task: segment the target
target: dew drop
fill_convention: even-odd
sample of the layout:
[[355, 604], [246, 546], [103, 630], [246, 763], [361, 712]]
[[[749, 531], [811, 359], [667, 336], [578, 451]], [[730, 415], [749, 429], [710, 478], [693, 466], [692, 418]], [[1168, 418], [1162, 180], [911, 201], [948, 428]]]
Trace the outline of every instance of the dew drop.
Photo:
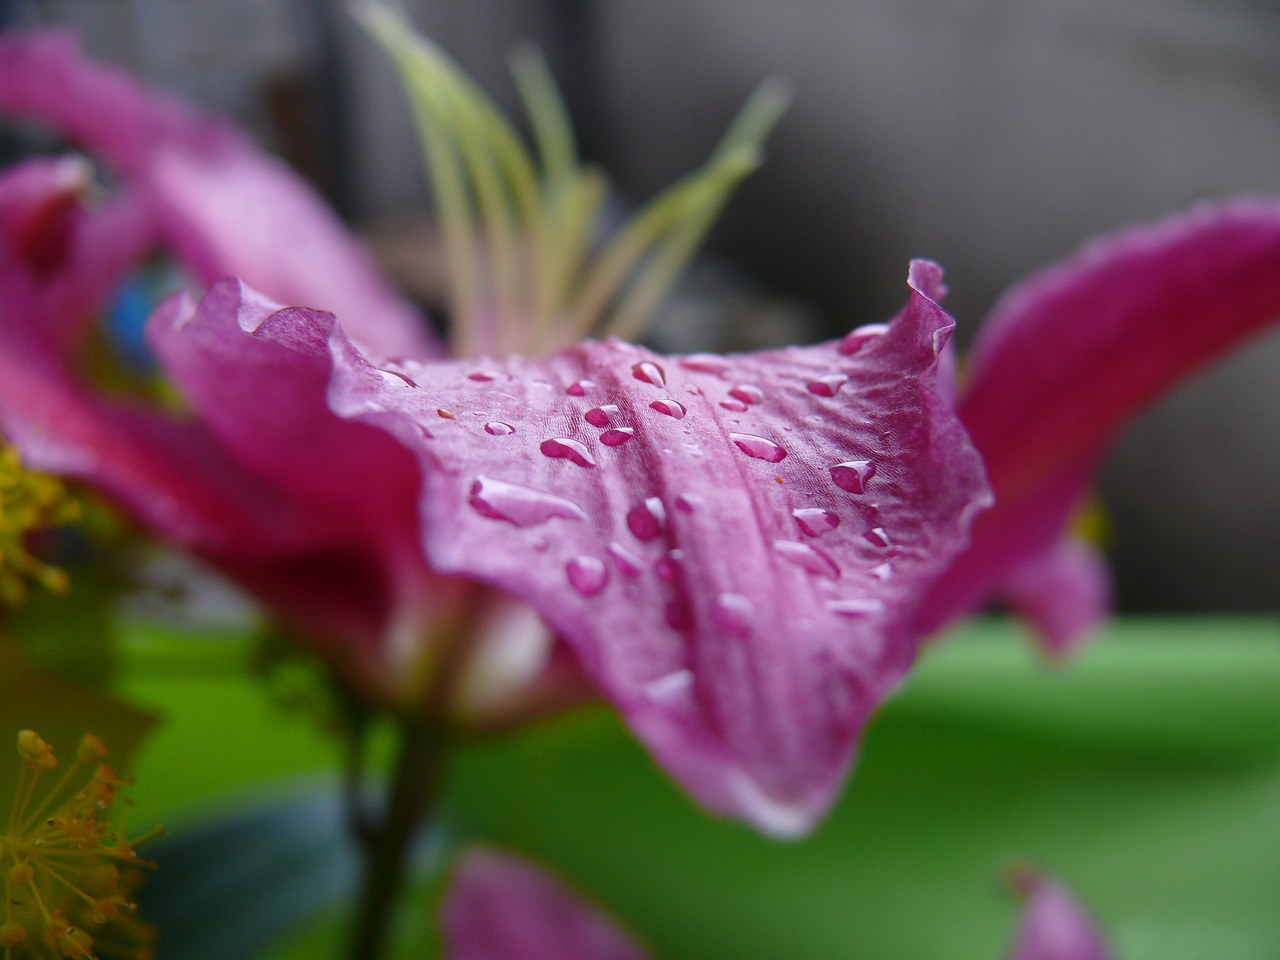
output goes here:
[[600, 441], [605, 445], [611, 447], [617, 447], [622, 445], [631, 440], [635, 433], [634, 428], [624, 427], [612, 428], [604, 432], [600, 437]]
[[876, 527], [870, 529], [864, 533], [864, 538], [869, 542], [877, 547], [886, 548], [892, 545], [892, 541], [882, 527]]
[[578, 505], [569, 500], [528, 487], [479, 475], [470, 487], [469, 505], [484, 517], [504, 521], [523, 528], [543, 523], [555, 518], [578, 520], [586, 519], [586, 515]]
[[696, 508], [702, 504], [702, 498], [696, 495], [690, 494], [678, 496], [675, 502], [676, 508], [685, 513], [693, 513]]
[[627, 512], [626, 522], [632, 534], [642, 541], [651, 540], [664, 531], [666, 520], [666, 511], [660, 497], [650, 497]]
[[877, 598], [858, 598], [854, 599], [828, 600], [824, 604], [825, 609], [838, 615], [851, 618], [870, 616], [884, 612], [884, 602]]
[[415, 389], [418, 385], [414, 380], [404, 373], [394, 370], [382, 368], [378, 370], [384, 380], [396, 386], [406, 385]]
[[830, 468], [830, 472], [833, 482], [842, 489], [857, 494], [865, 493], [867, 484], [876, 473], [876, 466], [873, 460], [854, 460], [838, 464]]
[[759, 388], [753, 385], [745, 384], [740, 384], [729, 390], [729, 396], [745, 404], [752, 405], [761, 403], [765, 398], [764, 392]]
[[720, 401], [719, 405], [723, 408], [732, 412], [743, 412], [747, 410], [747, 405], [741, 401], [733, 398], [727, 398]]
[[595, 387], [595, 383], [591, 380], [583, 379], [572, 384], [566, 388], [567, 395], [578, 397], [585, 396], [587, 392]]
[[604, 428], [611, 425], [620, 412], [618, 406], [612, 403], [592, 408], [584, 414], [584, 419], [593, 426]]
[[578, 593], [587, 597], [598, 595], [607, 584], [609, 577], [608, 570], [603, 561], [593, 556], [586, 555], [573, 558], [566, 565], [566, 571], [569, 582]]
[[804, 533], [812, 537], [818, 537], [838, 527], [840, 520], [838, 516], [831, 511], [821, 508], [799, 508], [792, 511], [792, 515]]
[[888, 331], [889, 327], [885, 324], [868, 324], [859, 327], [850, 332], [841, 342], [837, 350], [843, 355], [851, 355], [856, 353], [869, 343]]
[[501, 421], [490, 421], [485, 424], [484, 428], [487, 433], [494, 436], [503, 436], [513, 434], [515, 430], [514, 426]]
[[747, 597], [736, 593], [722, 593], [717, 597], [712, 613], [712, 619], [721, 628], [740, 637], [747, 637], [750, 633], [755, 611], [752, 603]]
[[469, 374], [467, 379], [478, 382], [490, 382], [498, 378], [498, 374], [488, 371], [477, 371]]
[[654, 565], [654, 572], [661, 579], [668, 582], [675, 581], [680, 575], [682, 570], [681, 561], [682, 553], [678, 550], [673, 550], [667, 555], [659, 559]]
[[637, 576], [643, 569], [643, 563], [641, 559], [617, 543], [611, 543], [608, 548], [608, 552], [615, 566], [622, 575], [629, 577]]
[[556, 459], [566, 459], [582, 467], [595, 467], [595, 462], [590, 455], [586, 446], [580, 442], [569, 438], [552, 438], [542, 442], [540, 449], [545, 456]]
[[645, 684], [643, 690], [650, 699], [662, 702], [672, 701], [687, 695], [693, 683], [693, 675], [688, 669], [680, 669], [660, 677]]
[[835, 579], [840, 577], [840, 569], [833, 559], [825, 553], [806, 544], [794, 541], [779, 540], [773, 543], [775, 551], [782, 557], [812, 574], [827, 576]]
[[666, 382], [665, 374], [662, 367], [655, 363], [648, 361], [643, 361], [633, 364], [632, 369], [634, 378], [658, 387], [665, 386]]
[[687, 412], [687, 408], [680, 402], [670, 398], [663, 398], [649, 403], [650, 408], [660, 413], [678, 420], [683, 418]]
[[890, 563], [882, 563], [872, 568], [868, 573], [873, 577], [882, 582], [886, 582], [891, 579], [893, 571]]
[[727, 373], [732, 367], [732, 363], [723, 357], [713, 354], [693, 354], [680, 359], [679, 364], [686, 369], [721, 376]]
[[848, 376], [844, 374], [834, 374], [816, 379], [807, 384], [807, 390], [814, 395], [828, 398], [833, 397], [844, 383], [848, 381]]
[[775, 442], [755, 435], [736, 433], [730, 433], [730, 438], [739, 449], [748, 456], [771, 463], [778, 463], [787, 456], [787, 451]]

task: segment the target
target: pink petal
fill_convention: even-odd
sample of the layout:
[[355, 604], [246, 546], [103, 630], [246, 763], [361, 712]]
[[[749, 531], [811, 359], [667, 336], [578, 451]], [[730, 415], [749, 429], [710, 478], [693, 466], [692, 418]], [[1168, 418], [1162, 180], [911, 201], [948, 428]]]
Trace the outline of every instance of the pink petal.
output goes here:
[[1108, 614], [1110, 607], [1110, 578], [1104, 562], [1097, 552], [1087, 545], [1069, 538], [1058, 542], [1044, 552], [1019, 566], [1002, 587], [1003, 599], [1035, 628], [1047, 654], [1054, 659], [1065, 658], [1080, 647]]
[[54, 31], [0, 38], [0, 108], [10, 115], [49, 123], [96, 154], [147, 199], [165, 239], [185, 265], [207, 283], [234, 274], [281, 301], [340, 311], [351, 335], [381, 356], [430, 355], [436, 350], [421, 319], [379, 277], [368, 256], [309, 187], [280, 162], [261, 153], [236, 131], [171, 97], [148, 90], [119, 69], [82, 59], [74, 38]]
[[975, 609], [1024, 563], [1052, 547], [1087, 487], [1105, 444], [1132, 415], [1183, 377], [1280, 318], [1280, 200], [1248, 199], [1202, 205], [1182, 215], [1095, 241], [1074, 258], [1030, 278], [1007, 294], [982, 330], [971, 354], [969, 386], [959, 410], [987, 467], [998, 505], [976, 523], [972, 544], [936, 587], [920, 619], [922, 630], [935, 630], [953, 616]]
[[474, 848], [461, 855], [442, 905], [442, 918], [447, 946], [445, 955], [448, 960], [646, 960], [649, 954], [599, 909], [558, 879], [523, 859], [494, 850]]
[[1110, 960], [1112, 955], [1087, 912], [1063, 886], [1024, 867], [1014, 871], [1011, 879], [1026, 900], [1022, 920], [1008, 960]]
[[[668, 358], [623, 343], [586, 343], [538, 362], [515, 358], [374, 368], [336, 331], [330, 403], [341, 414], [387, 428], [418, 455], [425, 477], [421, 498], [425, 548], [435, 569], [476, 578], [528, 602], [576, 652], [586, 670], [666, 768], [706, 806], [781, 835], [801, 833], [829, 806], [845, 775], [866, 719], [910, 665], [916, 648], [911, 623], [920, 591], [963, 544], [971, 516], [988, 501], [980, 463], [947, 405], [932, 392], [938, 353], [951, 329], [951, 319], [919, 290], [937, 277], [936, 266], [914, 264], [911, 301], [886, 331], [863, 339], [726, 359], [725, 370]], [[816, 379], [839, 374], [849, 378], [830, 398], [806, 389]], [[720, 402], [748, 385], [761, 396], [744, 411]], [[635, 432], [627, 442], [611, 446], [603, 434], [625, 427]], [[318, 323], [319, 315], [293, 311], [295, 325]], [[617, 407], [604, 428], [593, 422], [606, 407]], [[580, 397], [567, 389], [582, 380], [594, 385]]]

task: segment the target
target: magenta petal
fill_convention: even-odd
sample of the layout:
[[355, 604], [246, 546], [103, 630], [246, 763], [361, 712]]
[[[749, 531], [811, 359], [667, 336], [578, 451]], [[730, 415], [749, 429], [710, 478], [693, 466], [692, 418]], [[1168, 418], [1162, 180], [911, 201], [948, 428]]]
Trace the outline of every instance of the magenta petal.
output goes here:
[[359, 633], [366, 642], [378, 641], [398, 609], [421, 602], [433, 581], [417, 541], [418, 466], [410, 454], [382, 430], [335, 417], [324, 400], [331, 369], [327, 341], [335, 323], [331, 314], [279, 306], [232, 279], [211, 287], [197, 309], [175, 300], [161, 307], [148, 323], [148, 339], [168, 372], [194, 406], [202, 426], [267, 489], [284, 491], [294, 512], [306, 518], [307, 538], [334, 556], [345, 556], [350, 582], [343, 592], [363, 592], [374, 622]]
[[[725, 358], [723, 366], [663, 357], [624, 343], [586, 343], [545, 359], [372, 366], [340, 335], [334, 337], [335, 374], [329, 398], [336, 411], [389, 428], [418, 455], [426, 478], [421, 497], [425, 547], [435, 569], [480, 579], [528, 602], [577, 654], [585, 668], [663, 765], [706, 806], [782, 835], [804, 832], [829, 805], [843, 780], [866, 719], [907, 669], [916, 650], [912, 621], [920, 592], [965, 541], [970, 518], [988, 499], [980, 462], [950, 409], [933, 391], [938, 354], [951, 328], [950, 318], [918, 289], [938, 273], [932, 264], [915, 264], [910, 302], [890, 326], [864, 340]], [[848, 377], [830, 397], [808, 390], [809, 384], [836, 375]], [[614, 446], [605, 434], [624, 428], [635, 432]], [[749, 387], [753, 403], [721, 404]], [[584, 380], [593, 384], [579, 397], [567, 388]]]
[[1063, 886], [1026, 868], [1017, 868], [1010, 879], [1026, 898], [1022, 919], [1008, 960], [1111, 960], [1112, 955], [1087, 912]]
[[73, 38], [56, 32], [0, 37], [0, 109], [10, 115], [48, 123], [96, 154], [146, 197], [165, 239], [184, 263], [206, 283], [234, 274], [281, 301], [339, 311], [351, 335], [382, 356], [431, 355], [436, 350], [422, 321], [378, 276], [369, 258], [311, 189], [281, 163], [259, 152], [236, 131], [169, 96], [146, 89], [122, 71], [83, 59]]
[[1035, 628], [1047, 654], [1054, 659], [1064, 658], [1080, 647], [1108, 614], [1110, 607], [1110, 576], [1103, 559], [1090, 546], [1068, 537], [1018, 567], [1001, 588], [1002, 598]]
[[604, 913], [558, 879], [520, 857], [490, 849], [472, 848], [464, 853], [455, 867], [441, 909], [448, 960], [645, 960], [650, 955]]
[[921, 629], [931, 630], [982, 603], [1024, 564], [1052, 548], [1086, 489], [1103, 449], [1117, 430], [1144, 405], [1186, 375], [1280, 318], [1280, 200], [1256, 199], [1204, 205], [1182, 215], [1096, 241], [1075, 258], [1032, 277], [1008, 293], [980, 333], [971, 354], [969, 386], [959, 408], [986, 465], [998, 505], [976, 524], [972, 544], [937, 585], [921, 618]]

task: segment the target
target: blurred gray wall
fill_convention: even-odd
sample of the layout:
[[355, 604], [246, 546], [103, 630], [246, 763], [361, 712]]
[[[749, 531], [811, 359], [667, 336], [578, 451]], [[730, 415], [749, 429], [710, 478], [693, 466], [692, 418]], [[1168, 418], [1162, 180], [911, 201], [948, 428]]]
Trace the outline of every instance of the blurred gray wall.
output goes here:
[[[814, 305], [828, 334], [889, 315], [902, 300], [906, 260], [928, 255], [946, 266], [963, 343], [1004, 286], [1036, 267], [1067, 254], [1093, 233], [1166, 214], [1204, 197], [1247, 192], [1280, 193], [1280, 5], [1262, 0], [1131, 0], [1125, 4], [1095, 0], [645, 0], [414, 0], [402, 6], [507, 105], [514, 101], [503, 58], [514, 39], [531, 36], [545, 46], [585, 127], [584, 145], [633, 199], [643, 199], [702, 160], [738, 105], [764, 75], [779, 75], [795, 83], [796, 104], [770, 143], [768, 164], [742, 190], [713, 245], [768, 290]], [[415, 142], [394, 78], [376, 48], [333, 3], [316, 0], [9, 0], [10, 16], [83, 24], [92, 47], [204, 100], [247, 117], [330, 190], [347, 214], [364, 221], [424, 209], [426, 199]], [[1277, 609], [1280, 600], [1280, 338], [1276, 333], [1169, 398], [1126, 435], [1108, 464], [1102, 488], [1115, 526], [1113, 551], [1122, 603], [1134, 609]], [[282, 138], [279, 121], [292, 84], [309, 85], [320, 108]]]

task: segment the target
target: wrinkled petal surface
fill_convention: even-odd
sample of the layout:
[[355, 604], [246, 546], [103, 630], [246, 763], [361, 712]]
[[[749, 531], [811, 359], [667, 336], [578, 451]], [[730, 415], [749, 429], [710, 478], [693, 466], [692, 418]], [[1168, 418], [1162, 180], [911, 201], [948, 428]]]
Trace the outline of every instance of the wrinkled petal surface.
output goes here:
[[931, 632], [998, 593], [1023, 562], [1039, 562], [1056, 542], [1086, 490], [1108, 441], [1139, 409], [1188, 374], [1280, 318], [1280, 200], [1248, 199], [1205, 205], [1153, 225], [1128, 230], [1094, 242], [1074, 258], [1030, 278], [1007, 294], [980, 332], [972, 350], [968, 388], [960, 403], [960, 413], [986, 463], [997, 505], [975, 525], [972, 544], [936, 586], [921, 616], [921, 630]]
[[144, 197], [164, 241], [205, 284], [234, 274], [280, 301], [338, 311], [352, 336], [380, 355], [431, 355], [436, 349], [420, 317], [387, 287], [367, 256], [313, 191], [281, 163], [261, 153], [235, 130], [169, 96], [148, 90], [121, 70], [83, 59], [73, 37], [56, 31], [0, 37], [0, 113], [49, 124], [102, 159]]
[[491, 849], [474, 848], [464, 853], [455, 867], [442, 907], [442, 920], [447, 946], [445, 956], [450, 960], [647, 960], [650, 954], [600, 910], [560, 880], [521, 858]]
[[1013, 879], [1026, 899], [1021, 923], [1008, 960], [1111, 960], [1112, 955], [1089, 915], [1069, 891], [1053, 880], [1027, 871], [1020, 871]]
[[[939, 280], [936, 266], [915, 263], [909, 304], [893, 322], [830, 344], [747, 356], [664, 358], [625, 343], [585, 343], [543, 360], [509, 359], [374, 367], [335, 329], [329, 402], [342, 415], [388, 429], [418, 456], [424, 476], [420, 501], [424, 547], [436, 571], [479, 579], [526, 602], [560, 635], [662, 765], [706, 806], [784, 836], [803, 832], [828, 808], [845, 775], [865, 721], [910, 665], [917, 647], [911, 626], [920, 592], [964, 543], [971, 516], [988, 501], [982, 467], [949, 406], [933, 393], [938, 355], [952, 321], [924, 292]], [[313, 344], [317, 337], [288, 331], [327, 321], [319, 314], [293, 310], [289, 321], [258, 326], [259, 334]]]

